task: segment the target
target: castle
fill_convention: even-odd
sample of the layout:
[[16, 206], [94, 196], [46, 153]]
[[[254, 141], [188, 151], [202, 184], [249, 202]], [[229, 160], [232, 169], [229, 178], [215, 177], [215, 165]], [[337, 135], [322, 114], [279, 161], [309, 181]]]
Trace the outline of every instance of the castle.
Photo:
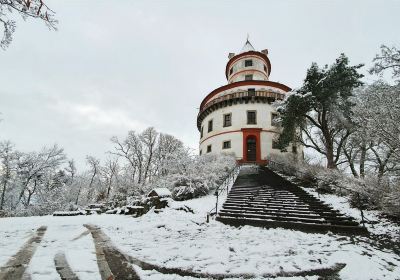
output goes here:
[[[256, 51], [248, 39], [239, 54], [230, 53], [225, 72], [228, 84], [214, 90], [205, 97], [201, 103], [197, 119], [197, 126], [200, 132], [200, 154], [213, 153], [234, 153], [239, 162], [247, 162], [265, 164], [269, 155], [283, 153], [278, 149], [276, 139], [281, 130], [278, 120], [278, 114], [272, 104], [275, 100], [283, 100], [291, 88], [281, 83], [270, 81], [271, 65], [268, 55], [268, 50]], [[292, 153], [296, 156], [303, 157], [302, 145], [291, 144], [285, 153]]]

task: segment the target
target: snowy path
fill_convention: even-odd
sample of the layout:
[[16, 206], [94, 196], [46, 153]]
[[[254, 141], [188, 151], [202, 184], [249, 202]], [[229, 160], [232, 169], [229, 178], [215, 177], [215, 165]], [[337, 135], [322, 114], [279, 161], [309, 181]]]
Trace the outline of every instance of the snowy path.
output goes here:
[[[337, 263], [347, 264], [339, 273], [340, 279], [399, 279], [400, 271], [400, 257], [389, 250], [381, 250], [364, 242], [360, 243], [354, 238], [332, 234], [313, 234], [281, 229], [265, 229], [247, 226], [240, 228], [227, 226], [213, 220], [209, 224], [205, 222], [206, 211], [211, 209], [215, 199], [211, 196], [186, 202], [174, 202], [172, 207], [159, 214], [151, 212], [139, 218], [117, 215], [108, 215], [65, 217], [55, 217], [5, 218], [0, 220], [0, 244], [10, 250], [0, 250], [0, 268], [10, 259], [29, 238], [33, 231], [42, 225], [47, 226], [47, 230], [26, 271], [26, 275], [33, 279], [60, 279], [53, 260], [57, 254], [64, 253], [68, 264], [79, 279], [101, 279], [97, 261], [95, 244], [91, 233], [82, 225], [86, 224], [98, 226], [109, 237], [114, 247], [125, 255], [159, 267], [181, 269], [200, 273], [240, 275], [257, 275], [252, 279], [268, 279], [262, 276], [291, 272], [298, 273], [334, 267]], [[163, 274], [155, 270], [144, 270], [136, 265], [132, 265], [141, 279], [200, 279], [195, 277]], [[186, 205], [194, 210], [195, 214], [173, 209]], [[289, 279], [317, 279], [317, 276], [286, 278]]]
[[38, 228], [36, 232], [14, 256], [8, 261], [0, 272], [0, 279], [10, 280], [23, 278], [22, 277], [25, 271], [26, 266], [30, 263], [31, 259], [35, 252], [38, 246], [41, 242], [44, 234], [45, 234], [47, 227], [43, 226]]

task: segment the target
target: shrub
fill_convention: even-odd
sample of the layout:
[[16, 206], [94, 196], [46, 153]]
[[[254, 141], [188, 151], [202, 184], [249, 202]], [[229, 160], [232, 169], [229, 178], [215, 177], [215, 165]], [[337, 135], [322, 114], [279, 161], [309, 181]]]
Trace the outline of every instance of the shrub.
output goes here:
[[389, 189], [385, 195], [382, 200], [383, 209], [388, 215], [400, 218], [400, 181], [396, 180], [393, 184]]
[[195, 184], [178, 186], [173, 189], [172, 195], [173, 199], [180, 201], [185, 200], [191, 199], [206, 195], [206, 193], [207, 195], [209, 190], [204, 185], [200, 183], [201, 184]]

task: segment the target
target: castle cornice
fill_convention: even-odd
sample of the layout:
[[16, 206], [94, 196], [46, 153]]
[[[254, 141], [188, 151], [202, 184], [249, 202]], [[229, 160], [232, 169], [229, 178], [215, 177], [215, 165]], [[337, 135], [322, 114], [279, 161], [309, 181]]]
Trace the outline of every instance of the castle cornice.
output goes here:
[[258, 80], [249, 80], [245, 81], [240, 81], [225, 85], [218, 88], [214, 90], [205, 97], [202, 102], [200, 106], [200, 111], [202, 111], [204, 106], [206, 105], [209, 100], [219, 93], [232, 88], [243, 86], [268, 86], [277, 88], [287, 92], [291, 91], [291, 88], [283, 84], [277, 82]]

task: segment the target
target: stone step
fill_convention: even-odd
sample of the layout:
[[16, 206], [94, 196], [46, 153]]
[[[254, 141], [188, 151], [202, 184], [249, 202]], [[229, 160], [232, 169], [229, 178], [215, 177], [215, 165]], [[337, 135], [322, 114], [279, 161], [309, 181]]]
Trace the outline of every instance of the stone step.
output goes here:
[[246, 203], [250, 203], [271, 204], [280, 204], [284, 205], [288, 204], [293, 205], [293, 204], [298, 205], [303, 205], [309, 207], [320, 206], [328, 209], [332, 209], [333, 208], [328, 205], [324, 204], [313, 201], [304, 201], [300, 200], [300, 199], [295, 201], [281, 200], [273, 200], [257, 198], [252, 199], [246, 198], [234, 197], [236, 198], [229, 198], [228, 196], [227, 201], [236, 202]]
[[315, 218], [324, 219], [327, 221], [336, 223], [337, 222], [354, 222], [353, 218], [342, 216], [330, 216], [324, 215], [317, 213], [300, 213], [276, 210], [266, 209], [262, 210], [246, 209], [227, 209], [225, 208], [220, 210], [221, 214], [221, 215], [227, 213], [242, 214], [244, 215], [249, 214], [272, 215], [274, 215], [280, 217], [291, 217], [298, 218], [296, 217], [307, 218]]
[[244, 200], [238, 199], [229, 199], [225, 202], [229, 202], [238, 204], [243, 203], [243, 204], [260, 205], [268, 205], [285, 206], [294, 207], [307, 208], [308, 210], [309, 206], [309, 205], [306, 204], [301, 202], [296, 203], [288, 202], [285, 203], [272, 201], [260, 200], [254, 200], [242, 199]]
[[226, 209], [224, 208], [219, 211], [222, 215], [225, 213], [237, 213], [252, 214], [273, 215], [278, 216], [291, 217], [310, 218], [308, 217], [317, 218], [321, 218], [321, 216], [313, 213], [308, 213], [300, 214], [291, 212], [287, 212], [265, 209], [261, 211], [260, 210], [248, 209], [242, 209], [238, 210], [230, 209]]
[[321, 224], [326, 222], [324, 219], [320, 218], [302, 218], [282, 217], [274, 215], [259, 214], [247, 213], [220, 213], [219, 216], [222, 217], [232, 217], [241, 218], [239, 217], [246, 218], [255, 218], [263, 220], [273, 220], [291, 222], [289, 221], [295, 222], [299, 222], [316, 223]]
[[294, 196], [292, 197], [286, 196], [288, 197], [278, 196], [274, 196], [256, 195], [239, 195], [233, 194], [235, 195], [228, 195], [228, 198], [232, 198], [232, 199], [236, 198], [243, 199], [251, 199], [258, 198], [268, 200], [280, 200], [284, 201], [289, 200], [287, 201], [294, 200], [300, 200], [300, 198]]
[[344, 215], [292, 183], [269, 170], [260, 168], [251, 173], [240, 173], [236, 181], [230, 191], [222, 208], [217, 216], [217, 220], [226, 223], [236, 225], [243, 225], [247, 224], [272, 227], [284, 227], [304, 230], [313, 229], [317, 231], [329, 230], [334, 231], [362, 232], [366, 231], [352, 218]]
[[255, 226], [271, 228], [282, 228], [295, 229], [308, 232], [327, 232], [329, 231], [341, 233], [356, 234], [364, 234], [368, 232], [365, 228], [358, 226], [347, 226], [335, 225], [335, 226], [324, 224], [319, 224], [299, 222], [290, 222], [274, 221], [270, 221], [259, 219], [241, 218], [223, 217], [217, 216], [216, 220], [229, 225], [236, 226], [250, 225]]
[[[267, 209], [271, 211], [277, 211], [291, 213], [305, 214], [312, 213], [317, 213], [318, 215], [329, 216], [336, 217], [334, 216], [343, 217], [344, 215], [345, 214], [337, 213], [332, 213], [328, 211], [318, 211], [318, 212], [310, 210], [286, 209], [288, 208], [278, 207], [273, 207], [267, 206], [269, 207], [263, 206], [264, 207], [251, 206], [247, 207], [243, 205], [237, 204], [239, 205], [231, 204], [227, 204], [229, 205], [223, 204], [223, 209], [241, 210], [244, 209], [254, 209], [259, 211], [263, 211]], [[353, 218], [347, 217], [351, 220]]]
[[236, 192], [232, 191], [231, 190], [230, 195], [240, 195], [244, 196], [259, 195], [267, 196], [282, 197], [299, 197], [295, 195], [290, 193], [284, 193], [266, 192], [260, 192], [262, 191], [254, 192]]
[[322, 210], [329, 211], [337, 213], [341, 213], [337, 210], [335, 210], [328, 206], [323, 204], [313, 203], [307, 204], [309, 203], [301, 203], [303, 202], [295, 203], [285, 203], [270, 201], [263, 201], [243, 199], [227, 199], [225, 203], [243, 204], [248, 205], [256, 206], [260, 206], [262, 207], [267, 205], [270, 206], [286, 207], [287, 206], [289, 207], [300, 208], [318, 210]]
[[240, 213], [224, 212], [219, 214], [220, 217], [232, 217], [241, 218], [239, 217], [248, 218], [254, 218], [268, 220], [272, 220], [290, 222], [300, 222], [311, 223], [322, 224], [339, 225], [358, 226], [358, 223], [354, 221], [340, 220], [327, 220], [321, 217], [304, 217], [284, 216], [272, 215], [256, 213]]

